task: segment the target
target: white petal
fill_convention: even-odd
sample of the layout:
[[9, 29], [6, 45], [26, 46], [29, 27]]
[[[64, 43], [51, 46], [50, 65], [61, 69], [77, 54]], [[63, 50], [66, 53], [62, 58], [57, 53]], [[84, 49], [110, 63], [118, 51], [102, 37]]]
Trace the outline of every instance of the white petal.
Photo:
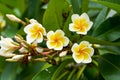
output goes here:
[[47, 41], [46, 43], [48, 48], [51, 49], [52, 49], [57, 45], [54, 45], [54, 46], [50, 44], [51, 42], [52, 41]]
[[30, 19], [29, 22], [32, 23], [38, 23], [37, 20], [33, 19]]
[[57, 44], [54, 48], [54, 50], [62, 50], [63, 48], [63, 44], [60, 40], [59, 43], [60, 44]]
[[24, 31], [26, 33], [30, 33], [29, 29], [35, 25], [33, 24], [27, 24], [29, 25], [25, 26]]
[[64, 47], [68, 45], [69, 43], [69, 39], [67, 37], [63, 37], [65, 38], [65, 41], [63, 45]]
[[61, 34], [59, 35], [64, 36], [65, 35], [63, 31], [59, 29], [57, 30], [56, 30], [55, 34]]
[[72, 56], [76, 63], [81, 63], [83, 61], [84, 57], [85, 56], [82, 57], [80, 57], [82, 58], [78, 60], [76, 57], [76, 56], [73, 52]]
[[89, 18], [89, 17], [86, 13], [82, 13], [84, 14], [81, 14], [80, 18], [83, 18], [87, 20], [85, 21], [90, 21]]
[[50, 36], [55, 34], [54, 33], [53, 31], [49, 31], [47, 34], [47, 38], [50, 39]]
[[80, 17], [78, 14], [73, 14], [71, 18], [72, 20], [73, 23], [74, 21], [74, 20]]
[[26, 36], [27, 42], [27, 43], [31, 44], [34, 40], [35, 41], [36, 38], [33, 38], [29, 35]]
[[43, 25], [38, 23], [39, 26], [38, 27], [42, 28], [44, 31], [43, 35], [46, 35], [46, 31], [44, 27], [42, 26]]
[[87, 41], [83, 41], [79, 44], [82, 45], [80, 44], [85, 44], [87, 46], [85, 47], [90, 47], [92, 45]]
[[88, 47], [91, 48], [91, 53], [89, 53], [91, 57], [92, 55], [93, 57], [94, 51], [94, 49], [92, 47]]
[[90, 30], [93, 24], [93, 22], [91, 20], [89, 23], [89, 26], [87, 30], [88, 32]]
[[86, 35], [87, 34], [87, 30], [86, 32], [75, 32], [78, 34]]
[[[83, 59], [82, 63], [91, 63], [92, 60], [89, 54], [85, 53], [86, 54], [83, 54], [87, 56], [84, 56], [84, 61]], [[86, 58], [88, 59], [85, 59]]]
[[41, 43], [43, 40], [43, 36], [41, 32], [40, 35], [41, 37], [36, 39], [37, 44], [38, 43]]
[[76, 46], [80, 46], [76, 43], [75, 42], [71, 49], [71, 50], [74, 54], [76, 51], [74, 50]]
[[74, 25], [75, 24], [71, 23], [69, 25], [69, 30], [73, 32], [77, 31], [75, 30], [74, 29]]

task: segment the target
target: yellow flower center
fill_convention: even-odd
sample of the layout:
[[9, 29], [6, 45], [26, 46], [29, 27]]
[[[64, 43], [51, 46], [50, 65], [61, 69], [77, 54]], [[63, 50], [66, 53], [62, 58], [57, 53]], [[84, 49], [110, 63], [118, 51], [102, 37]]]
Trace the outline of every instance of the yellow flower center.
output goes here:
[[74, 26], [76, 29], [81, 31], [82, 30], [83, 30], [88, 27], [88, 24], [86, 20], [84, 19], [76, 19], [74, 22]]
[[31, 29], [30, 27], [30, 32], [32, 37], [35, 37], [38, 36], [36, 37], [40, 36], [40, 33], [44, 34], [44, 32], [43, 28], [40, 28], [38, 24], [35, 24]]

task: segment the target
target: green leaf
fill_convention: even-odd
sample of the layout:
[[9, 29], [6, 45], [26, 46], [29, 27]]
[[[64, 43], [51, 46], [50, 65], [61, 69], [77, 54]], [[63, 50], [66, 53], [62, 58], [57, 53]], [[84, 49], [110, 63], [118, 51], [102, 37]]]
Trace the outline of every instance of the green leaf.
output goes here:
[[[96, 36], [102, 35], [103, 34], [110, 30], [114, 29], [114, 28], [118, 28], [120, 27], [119, 24], [120, 26], [120, 16], [114, 16], [116, 17], [112, 17], [103, 22], [99, 27], [95, 30], [93, 35]], [[120, 29], [117, 29], [119, 30], [120, 30]], [[113, 26], [114, 26], [115, 27], [113, 27]]]
[[71, 0], [72, 8], [73, 8], [73, 12], [76, 14], [80, 14], [81, 12], [80, 8], [81, 2], [81, 0]]
[[63, 17], [62, 16], [62, 12], [64, 5], [65, 0], [50, 0], [49, 5], [48, 3], [48, 7], [44, 14], [43, 19], [43, 26], [48, 30], [54, 30], [62, 28], [62, 23]]
[[82, 8], [81, 6], [82, 10], [82, 14], [83, 13], [88, 11], [89, 0], [82, 0]]
[[120, 56], [116, 55], [118, 56], [110, 54], [108, 54], [101, 56], [99, 59], [99, 69], [102, 75], [105, 79], [106, 80], [120, 80], [120, 75], [119, 77], [120, 73]]
[[52, 80], [56, 80], [57, 78], [61, 73], [60, 72], [64, 69], [65, 65], [66, 65], [73, 61], [73, 59], [70, 59], [66, 60], [59, 65], [59, 66], [54, 73], [51, 79]]
[[21, 67], [16, 63], [9, 63], [11, 64], [7, 64], [2, 74], [1, 75], [1, 79], [0, 80], [16, 80], [17, 74], [19, 74], [21, 71]]
[[112, 2], [103, 1], [91, 0], [91, 1], [101, 4], [110, 8], [113, 9], [119, 13], [120, 13], [120, 7], [119, 9], [120, 5], [119, 4], [111, 3]]
[[51, 80], [51, 78], [54, 72], [58, 66], [53, 66], [49, 68], [42, 71], [41, 71], [32, 78], [32, 80]]
[[[99, 36], [97, 37], [103, 40], [110, 41], [114, 41], [120, 38], [120, 25], [117, 27], [113, 28], [109, 30], [103, 34], [102, 34]], [[112, 26], [112, 25], [111, 24], [111, 26]]]
[[120, 47], [116, 46], [107, 46], [105, 45], [103, 46], [100, 48], [99, 49], [100, 56], [101, 55], [108, 53], [115, 54], [116, 55], [120, 55]]
[[84, 37], [79, 41], [81, 41], [85, 40], [90, 42], [90, 43], [103, 45], [116, 46], [120, 46], [120, 42], [111, 42], [103, 40], [90, 36], [86, 36]]
[[9, 8], [3, 4], [0, 3], [0, 8], [1, 6], [0, 11], [0, 12], [4, 14], [9, 14], [7, 13], [12, 14], [14, 13], [12, 9]]
[[97, 29], [100, 25], [105, 19], [107, 12], [107, 8], [106, 7], [102, 9], [96, 18], [94, 22], [94, 24], [92, 28], [93, 28], [93, 34], [92, 32], [93, 36], [95, 34]]
[[52, 64], [47, 63], [42, 67], [41, 71], [46, 69], [52, 66]]

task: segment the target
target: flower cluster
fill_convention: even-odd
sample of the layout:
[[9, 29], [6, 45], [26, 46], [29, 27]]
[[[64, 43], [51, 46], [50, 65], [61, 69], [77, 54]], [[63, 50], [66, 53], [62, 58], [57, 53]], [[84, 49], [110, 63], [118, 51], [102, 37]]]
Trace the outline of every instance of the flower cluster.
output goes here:
[[[87, 41], [82, 41], [78, 44], [76, 43], [72, 43], [70, 40], [61, 29], [55, 30], [57, 31], [52, 31], [46, 32], [45, 28], [37, 21], [33, 19], [31, 19], [30, 18], [29, 23], [26, 23], [20, 19], [13, 15], [11, 15], [7, 14], [7, 16], [10, 20], [22, 23], [25, 25], [24, 31], [26, 34], [26, 40], [19, 35], [15, 36], [16, 42], [14, 41], [10, 38], [5, 38], [1, 36], [0, 44], [1, 48], [0, 51], [0, 55], [6, 57], [10, 57], [5, 60], [10, 61], [18, 61], [27, 62], [33, 60], [42, 61], [46, 61], [53, 64], [58, 64], [61, 58], [62, 57], [67, 55], [67, 53], [72, 56], [76, 63], [89, 63], [92, 61], [91, 57], [92, 57], [94, 53], [94, 49], [92, 48], [92, 44], [91, 44]], [[69, 24], [69, 30], [73, 32], [75, 32], [79, 35], [86, 35], [88, 31], [89, 31], [93, 24], [93, 22], [91, 21], [86, 13], [83, 13], [83, 14], [79, 16], [78, 14], [73, 14], [71, 18], [72, 19], [72, 23]], [[46, 42], [46, 47], [45, 48], [39, 45], [39, 44], [43, 42]], [[60, 57], [59, 58], [59, 60], [57, 61], [53, 58], [56, 56]], [[32, 56], [39, 56], [39, 58], [34, 57]], [[71, 53], [73, 54], [70, 54]]]

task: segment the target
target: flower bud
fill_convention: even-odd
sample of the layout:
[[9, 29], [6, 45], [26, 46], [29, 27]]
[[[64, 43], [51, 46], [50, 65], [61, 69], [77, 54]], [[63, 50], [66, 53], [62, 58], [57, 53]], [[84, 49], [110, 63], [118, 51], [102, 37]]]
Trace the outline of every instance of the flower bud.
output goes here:
[[19, 49], [19, 52], [22, 53], [27, 53], [29, 51], [24, 47], [23, 47]]
[[16, 55], [11, 58], [14, 60], [19, 60], [23, 58], [25, 56], [23, 55]]
[[15, 15], [11, 14], [6, 14], [7, 18], [12, 21], [17, 22], [21, 22], [21, 19], [17, 18]]
[[66, 55], [68, 51], [63, 51], [58, 55], [61, 57], [67, 56]]
[[94, 44], [92, 45], [96, 48], [100, 48], [101, 46], [98, 44]]

